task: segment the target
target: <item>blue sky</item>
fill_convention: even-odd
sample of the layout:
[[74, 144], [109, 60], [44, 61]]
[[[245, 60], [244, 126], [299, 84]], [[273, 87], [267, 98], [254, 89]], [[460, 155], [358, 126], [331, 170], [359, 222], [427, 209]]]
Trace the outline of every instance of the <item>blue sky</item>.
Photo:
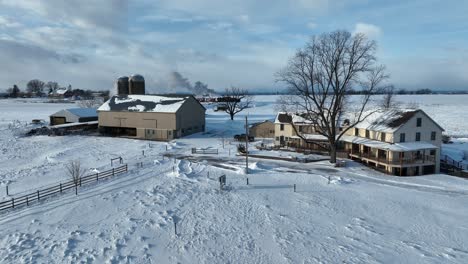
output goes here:
[[3, 65], [0, 74], [0, 89], [6, 89], [16, 83], [22, 88], [29, 79], [38, 78], [47, 81], [57, 81], [63, 85], [72, 84], [75, 88], [90, 89], [111, 89], [117, 76], [139, 73], [144, 75], [151, 91], [162, 90], [171, 83], [170, 72], [178, 71], [192, 82], [199, 80], [208, 84], [210, 88], [221, 90], [230, 86], [238, 86], [252, 90], [281, 89], [281, 84], [274, 82], [274, 73], [286, 64], [288, 58], [313, 35], [340, 29], [364, 33], [378, 42], [379, 61], [387, 66], [392, 82], [397, 88], [414, 89], [422, 88], [468, 90], [468, 1], [454, 0], [441, 1], [425, 0], [404, 1], [362, 0], [326, 0], [230, 1], [208, 0], [191, 1], [187, 0], [104, 0], [100, 1], [88, 0], [0, 0], [0, 59]]

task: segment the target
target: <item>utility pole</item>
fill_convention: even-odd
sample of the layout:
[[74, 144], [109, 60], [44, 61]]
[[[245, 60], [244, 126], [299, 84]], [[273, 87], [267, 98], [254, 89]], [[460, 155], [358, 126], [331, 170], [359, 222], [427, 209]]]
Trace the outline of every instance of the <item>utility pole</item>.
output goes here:
[[245, 146], [246, 152], [246, 174], [248, 174], [248, 143], [249, 139], [248, 128], [248, 118], [249, 117], [245, 116], [245, 127], [246, 131], [245, 136], [246, 134], [245, 142], [246, 148]]

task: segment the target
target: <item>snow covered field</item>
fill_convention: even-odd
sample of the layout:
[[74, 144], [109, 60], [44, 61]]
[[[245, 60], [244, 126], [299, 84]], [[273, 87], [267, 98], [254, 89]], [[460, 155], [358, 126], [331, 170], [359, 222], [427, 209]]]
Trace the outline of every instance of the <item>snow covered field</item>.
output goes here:
[[[347, 168], [334, 168], [326, 162], [300, 163], [251, 159], [249, 179], [250, 185], [246, 185], [247, 176], [243, 173], [244, 159], [234, 155], [235, 143], [230, 142], [232, 135], [243, 131], [243, 116], [239, 115], [232, 123], [225, 114], [207, 111], [207, 133], [194, 135], [169, 143], [116, 138], [85, 136], [47, 137], [18, 137], [25, 124], [35, 118], [48, 119], [47, 115], [72, 105], [15, 102], [11, 100], [0, 100], [0, 200], [6, 199], [5, 184], [13, 195], [68, 179], [64, 172], [64, 163], [77, 158], [90, 170], [106, 170], [110, 168], [110, 158], [121, 156], [129, 166], [129, 173], [80, 189], [78, 196], [69, 193], [30, 207], [0, 214], [0, 263], [67, 263], [71, 262], [100, 263], [462, 263], [468, 263], [468, 210], [468, 180], [442, 175], [406, 178], [389, 177], [349, 161]], [[398, 96], [405, 103], [417, 103], [452, 135], [460, 137], [455, 145], [462, 145], [468, 134], [466, 96], [430, 96]], [[256, 107], [248, 111], [250, 122], [274, 118], [275, 96], [256, 97]], [[221, 150], [219, 155], [195, 157], [183, 160], [161, 159], [165, 152], [179, 157], [189, 155], [191, 147], [212, 147]], [[228, 191], [220, 191], [217, 176], [227, 175]], [[174, 234], [174, 221], [177, 222], [177, 235]], [[143, 168], [136, 167], [138, 162], [143, 162]]]

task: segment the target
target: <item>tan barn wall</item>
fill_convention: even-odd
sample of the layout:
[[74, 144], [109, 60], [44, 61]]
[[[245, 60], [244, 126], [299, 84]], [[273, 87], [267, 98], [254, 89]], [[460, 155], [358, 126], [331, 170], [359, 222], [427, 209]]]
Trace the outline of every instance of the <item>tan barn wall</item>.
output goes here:
[[265, 138], [274, 138], [275, 136], [275, 124], [271, 122], [264, 122], [250, 128], [249, 131], [249, 135], [256, 137]]
[[179, 130], [180, 136], [183, 136], [199, 132], [205, 131], [205, 108], [198, 103], [193, 97], [189, 97], [179, 109], [176, 114], [177, 118], [177, 129]]

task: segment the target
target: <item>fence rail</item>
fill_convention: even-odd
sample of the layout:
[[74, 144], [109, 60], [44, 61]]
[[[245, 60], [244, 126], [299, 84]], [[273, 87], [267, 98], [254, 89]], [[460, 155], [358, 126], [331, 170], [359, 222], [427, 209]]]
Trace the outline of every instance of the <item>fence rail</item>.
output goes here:
[[128, 165], [122, 165], [122, 166], [109, 170], [99, 173], [97, 173], [81, 177], [76, 181], [72, 180], [62, 183], [40, 190], [31, 193], [16, 197], [13, 197], [9, 200], [4, 201], [0, 203], [0, 211], [2, 211], [26, 205], [28, 207], [31, 203], [38, 202], [42, 199], [45, 199], [46, 197], [58, 194], [74, 188], [75, 190], [83, 185], [87, 184], [111, 177], [115, 175], [123, 173], [128, 171]]
[[218, 149], [210, 149], [196, 148], [192, 148], [191, 150], [192, 154], [218, 154]]

